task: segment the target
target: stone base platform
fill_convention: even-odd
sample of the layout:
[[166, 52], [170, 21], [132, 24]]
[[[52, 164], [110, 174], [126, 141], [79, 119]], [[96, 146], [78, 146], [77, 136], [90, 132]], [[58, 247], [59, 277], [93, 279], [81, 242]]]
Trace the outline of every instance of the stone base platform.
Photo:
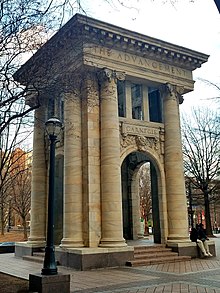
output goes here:
[[[80, 271], [100, 268], [124, 266], [128, 260], [133, 259], [134, 255], [134, 246], [125, 246], [127, 247], [103, 248], [99, 247], [95, 248], [86, 248], [88, 247], [80, 248], [65, 248], [55, 247], [56, 260], [58, 264], [66, 267], [70, 267]], [[15, 244], [15, 256], [18, 257], [29, 256], [33, 256], [35, 252], [41, 251], [43, 247], [39, 247], [33, 246], [24, 242], [20, 242]]]
[[15, 245], [15, 256], [18, 257], [28, 256], [32, 256], [34, 252], [38, 252], [45, 248], [45, 244], [44, 246], [34, 246], [30, 244], [29, 244], [26, 242], [16, 242]]
[[[83, 271], [93, 269], [103, 268], [110, 267], [117, 267], [124, 266], [126, 262], [134, 258], [134, 246], [129, 246], [125, 247], [105, 248], [98, 247], [96, 248], [63, 248], [57, 247], [55, 248], [56, 260], [60, 265]], [[169, 240], [166, 245], [167, 247], [172, 248], [172, 252], [177, 252], [179, 256], [190, 256], [193, 258], [201, 257], [200, 251], [196, 243], [192, 242], [180, 242], [176, 243]], [[16, 243], [15, 248], [15, 257], [21, 257], [29, 255], [32, 256], [35, 252], [39, 251], [43, 248], [29, 245], [31, 244], [23, 243]], [[216, 257], [215, 243], [213, 240], [209, 240], [209, 248], [212, 255]]]
[[[178, 252], [179, 256], [191, 256], [192, 258], [196, 258], [201, 256], [199, 247], [197, 245], [195, 242], [180, 242], [176, 243], [168, 242], [166, 246], [172, 248], [173, 253], [174, 252]], [[216, 256], [215, 244], [214, 240], [209, 240], [208, 242], [210, 253], [214, 256]]]
[[134, 247], [130, 246], [126, 246], [128, 247], [118, 248], [76, 248], [72, 249], [56, 248], [56, 259], [60, 265], [73, 268], [77, 270], [83, 270], [81, 271], [100, 268], [124, 266], [129, 259], [133, 259], [134, 255]]
[[29, 289], [31, 292], [46, 293], [52, 293], [50, 292], [57, 293], [61, 293], [59, 292], [66, 293], [70, 293], [70, 275], [65, 275], [58, 273], [60, 274], [54, 275], [29, 274]]

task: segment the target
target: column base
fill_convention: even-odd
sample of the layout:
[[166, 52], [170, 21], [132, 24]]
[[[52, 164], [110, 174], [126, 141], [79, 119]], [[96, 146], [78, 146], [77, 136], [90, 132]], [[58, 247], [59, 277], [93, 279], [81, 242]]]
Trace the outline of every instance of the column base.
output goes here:
[[28, 237], [28, 241], [26, 243], [29, 245], [39, 247], [45, 247], [46, 243], [46, 241], [45, 237], [30, 237], [32, 236]]
[[101, 241], [99, 245], [99, 247], [113, 248], [116, 247], [125, 247], [127, 246], [127, 242], [126, 244], [125, 239], [115, 240], [117, 239], [107, 239], [103, 238], [102, 240], [101, 238]]
[[60, 243], [59, 247], [64, 248], [79, 248], [84, 247], [84, 244], [82, 240], [77, 241], [73, 239], [69, 238], [63, 238], [61, 241], [61, 245]]
[[167, 242], [191, 242], [191, 239], [190, 241], [189, 236], [183, 236], [175, 234], [170, 234], [167, 238]]

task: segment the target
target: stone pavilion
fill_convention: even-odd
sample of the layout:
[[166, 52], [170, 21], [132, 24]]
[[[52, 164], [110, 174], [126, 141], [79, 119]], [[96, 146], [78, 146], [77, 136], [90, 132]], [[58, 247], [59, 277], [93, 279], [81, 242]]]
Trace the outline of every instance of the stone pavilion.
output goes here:
[[140, 198], [138, 192], [138, 170], [146, 162], [150, 163], [152, 206], [154, 229], [154, 242], [166, 244], [183, 255], [190, 255], [192, 246], [189, 238], [187, 204], [184, 180], [179, 108], [183, 101], [183, 95], [193, 90], [194, 84], [192, 72], [209, 59], [207, 55], [85, 16], [77, 14], [64, 26], [29, 60], [16, 72], [15, 79], [28, 88], [33, 93], [27, 96], [26, 103], [30, 105], [41, 104], [35, 111], [34, 130], [30, 235], [27, 243], [17, 243], [16, 248], [16, 255], [30, 254], [45, 245], [46, 229], [48, 170], [48, 143], [45, 133], [45, 121], [54, 116], [60, 119], [64, 126], [62, 135], [56, 149], [56, 184], [55, 233], [56, 253], [59, 263], [81, 269], [121, 265], [133, 255], [133, 247], [127, 245], [127, 240], [138, 239], [140, 227]]

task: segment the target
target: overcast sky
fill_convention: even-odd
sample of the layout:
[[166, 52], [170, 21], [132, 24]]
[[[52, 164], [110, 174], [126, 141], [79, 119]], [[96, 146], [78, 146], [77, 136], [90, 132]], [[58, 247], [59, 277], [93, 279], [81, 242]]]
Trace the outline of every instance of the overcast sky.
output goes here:
[[129, 7], [125, 8], [118, 4], [118, 0], [114, 0], [115, 6], [107, 4], [105, 0], [95, 0], [91, 1], [85, 0], [83, 2], [89, 16], [150, 36], [198, 51], [210, 55], [208, 62], [199, 69], [194, 71], [195, 88], [194, 92], [185, 95], [183, 104], [180, 108], [187, 109], [193, 105], [204, 103], [209, 104], [212, 100], [207, 102], [205, 98], [211, 98], [220, 94], [213, 88], [198, 80], [199, 78], [206, 79], [220, 85], [220, 16], [213, 0], [178, 0], [174, 7], [170, 2], [163, 4], [163, 0], [126, 0], [122, 1]]

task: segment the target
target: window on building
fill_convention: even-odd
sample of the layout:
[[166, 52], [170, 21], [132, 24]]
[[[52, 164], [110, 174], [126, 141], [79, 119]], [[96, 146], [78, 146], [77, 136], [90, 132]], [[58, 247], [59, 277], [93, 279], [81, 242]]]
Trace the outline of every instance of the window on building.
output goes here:
[[141, 85], [137, 84], [132, 84], [131, 87], [131, 91], [132, 109], [132, 118], [134, 119], [143, 120], [142, 101], [142, 89]]
[[162, 106], [160, 93], [158, 89], [149, 88], [148, 90], [149, 108], [149, 117], [151, 122], [155, 122], [162, 123]]
[[125, 82], [123, 81], [118, 81], [117, 84], [118, 101], [118, 109], [119, 117], [125, 117], [125, 112], [126, 114], [125, 109]]
[[139, 120], [143, 120], [151, 122], [162, 123], [163, 121], [162, 108], [162, 104], [160, 92], [157, 88], [152, 87], [148, 87], [145, 85], [133, 83], [129, 81], [118, 81], [117, 85], [118, 99], [118, 109], [119, 117], [125, 117]]

